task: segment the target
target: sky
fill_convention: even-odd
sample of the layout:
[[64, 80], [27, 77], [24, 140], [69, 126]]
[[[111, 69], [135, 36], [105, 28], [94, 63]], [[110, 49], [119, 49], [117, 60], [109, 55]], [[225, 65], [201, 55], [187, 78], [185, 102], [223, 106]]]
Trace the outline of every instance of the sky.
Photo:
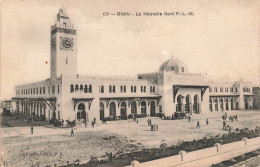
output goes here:
[[[0, 32], [1, 52], [1, 98], [9, 98], [15, 95], [14, 85], [34, 82], [50, 78], [50, 64], [45, 62], [50, 60], [50, 28], [55, 22], [56, 16], [60, 8], [66, 8], [73, 24], [77, 25], [77, 55], [78, 65], [77, 70], [79, 75], [128, 75], [132, 76], [141, 73], [158, 72], [160, 65], [172, 57], [179, 59], [185, 63], [190, 73], [208, 73], [210, 81], [226, 81], [230, 82], [237, 81], [241, 78], [245, 81], [253, 82], [255, 85], [259, 85], [260, 73], [259, 29], [260, 25], [259, 9], [259, 1], [248, 0], [143, 0], [36, 0], [1, 0], [1, 27]], [[143, 12], [171, 12], [193, 12], [193, 16], [135, 16], [135, 12], [143, 14]], [[121, 12], [131, 12], [132, 16], [103, 16], [104, 12], [114, 13]]]

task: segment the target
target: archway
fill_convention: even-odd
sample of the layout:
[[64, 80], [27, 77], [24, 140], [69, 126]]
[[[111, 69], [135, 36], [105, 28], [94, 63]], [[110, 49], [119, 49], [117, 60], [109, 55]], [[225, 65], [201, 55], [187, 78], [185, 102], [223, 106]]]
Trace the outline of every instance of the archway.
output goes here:
[[218, 111], [218, 101], [219, 100], [215, 99], [215, 111]]
[[[54, 120], [56, 120], [56, 112], [54, 111], [52, 115], [53, 115], [52, 118]], [[38, 117], [38, 113], [37, 111], [37, 115]]]
[[225, 100], [226, 106], [226, 110], [229, 110], [229, 106], [228, 103], [229, 103], [228, 99]]
[[212, 106], [213, 108], [212, 103], [212, 99], [210, 99], [209, 102], [209, 107], [210, 111], [213, 111], [213, 109]]
[[191, 96], [189, 95], [187, 95], [186, 98], [185, 111], [188, 113], [192, 112], [191, 111]]
[[131, 104], [131, 114], [132, 114], [136, 115], [137, 113], [137, 109], [136, 102], [134, 100]]
[[78, 120], [82, 120], [82, 118], [85, 122], [86, 118], [85, 105], [82, 103], [81, 102], [78, 106], [77, 119]]
[[248, 110], [249, 108], [249, 104], [247, 98], [245, 101], [245, 109]]
[[116, 106], [114, 102], [111, 102], [109, 108], [109, 115], [111, 118], [116, 116]]
[[121, 119], [125, 119], [126, 121], [127, 117], [127, 112], [126, 103], [125, 102], [121, 102], [121, 109], [120, 113], [121, 115]]
[[101, 101], [100, 103], [100, 120], [103, 121], [104, 119], [104, 105]]
[[236, 104], [236, 110], [240, 109], [239, 108], [239, 103], [238, 102], [234, 103]]
[[153, 117], [155, 116], [155, 102], [153, 101], [151, 101], [151, 102], [150, 106], [151, 104], [150, 108], [150, 116]]
[[193, 107], [194, 109], [194, 113], [199, 114], [200, 112], [200, 105], [199, 96], [196, 94], [194, 97], [194, 103]]
[[231, 110], [234, 110], [234, 99], [232, 97], [231, 102]]
[[141, 113], [146, 115], [146, 102], [144, 101], [142, 101], [141, 106]]
[[181, 112], [183, 111], [183, 106], [182, 97], [183, 99], [182, 95], [178, 95], [177, 98], [177, 100], [176, 111]]
[[224, 111], [223, 99], [221, 97], [220, 102], [220, 109], [222, 110], [223, 109]]

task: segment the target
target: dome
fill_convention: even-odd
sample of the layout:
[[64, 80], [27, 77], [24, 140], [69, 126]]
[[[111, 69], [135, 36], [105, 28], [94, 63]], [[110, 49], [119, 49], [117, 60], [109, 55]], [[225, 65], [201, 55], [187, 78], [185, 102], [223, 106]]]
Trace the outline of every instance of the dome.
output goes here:
[[177, 59], [173, 58], [170, 59], [166, 61], [160, 66], [159, 71], [161, 72], [165, 70], [166, 71], [173, 71], [175, 73], [187, 73], [188, 71], [188, 70], [185, 64], [181, 61]]

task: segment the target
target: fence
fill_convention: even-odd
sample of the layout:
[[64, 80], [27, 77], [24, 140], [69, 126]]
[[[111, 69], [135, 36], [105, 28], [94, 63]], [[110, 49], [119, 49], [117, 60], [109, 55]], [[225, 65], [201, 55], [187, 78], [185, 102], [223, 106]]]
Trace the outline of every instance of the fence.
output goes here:
[[241, 155], [255, 150], [260, 149], [260, 137], [256, 137], [258, 138], [254, 138], [250, 139], [244, 138], [240, 141], [222, 145], [218, 143], [217, 143], [212, 147], [204, 149], [186, 153], [185, 151], [180, 151], [178, 155], [173, 156], [155, 160], [142, 163], [140, 163], [137, 161], [132, 161], [131, 165], [127, 167], [188, 167], [207, 167], [221, 162]]

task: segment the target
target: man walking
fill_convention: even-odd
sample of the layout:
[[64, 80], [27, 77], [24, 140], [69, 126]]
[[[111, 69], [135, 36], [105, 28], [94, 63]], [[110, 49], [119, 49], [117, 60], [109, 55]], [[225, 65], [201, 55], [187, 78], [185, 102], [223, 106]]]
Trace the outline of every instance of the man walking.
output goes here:
[[200, 123], [201, 122], [197, 121], [197, 126], [195, 127], [200, 129]]
[[188, 119], [190, 123], [191, 120], [191, 116], [189, 114]]
[[33, 125], [31, 125], [31, 134], [33, 134]]
[[71, 136], [74, 136], [74, 131], [72, 127], [71, 132]]
[[206, 124], [207, 126], [209, 123], [208, 119], [207, 117]]

